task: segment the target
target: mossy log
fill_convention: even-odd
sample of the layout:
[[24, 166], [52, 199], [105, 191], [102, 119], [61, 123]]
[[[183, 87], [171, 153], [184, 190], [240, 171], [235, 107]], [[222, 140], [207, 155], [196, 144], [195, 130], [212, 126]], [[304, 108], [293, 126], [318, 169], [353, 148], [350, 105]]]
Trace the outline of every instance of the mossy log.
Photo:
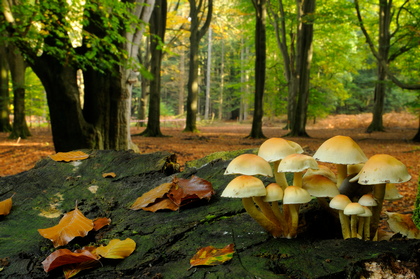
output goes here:
[[[339, 225], [324, 219], [322, 211], [316, 206], [316, 201], [301, 212], [303, 216], [302, 230], [296, 239], [274, 239], [259, 227], [245, 212], [240, 200], [221, 198], [220, 194], [232, 177], [223, 175], [224, 171], [231, 159], [243, 152], [255, 152], [255, 150], [240, 151], [213, 155], [188, 164], [186, 170], [178, 172], [175, 155], [165, 152], [138, 154], [131, 152], [84, 150], [91, 155], [88, 159], [74, 163], [56, 162], [49, 158], [39, 161], [35, 168], [17, 175], [0, 178], [0, 201], [14, 194], [11, 214], [0, 218], [0, 278], [63, 278], [60, 268], [47, 273], [43, 270], [41, 262], [54, 250], [51, 242], [40, 235], [37, 229], [50, 227], [56, 225], [64, 213], [71, 211], [77, 206], [88, 218], [107, 217], [113, 220], [110, 225], [84, 238], [76, 238], [65, 247], [72, 249], [93, 243], [105, 244], [111, 239], [133, 239], [137, 245], [135, 252], [125, 260], [107, 260], [101, 267], [80, 272], [75, 278], [296, 278], [359, 278], [365, 271], [362, 263], [383, 258], [399, 260], [404, 263], [411, 264], [411, 269], [418, 268], [420, 242], [416, 240], [404, 240], [385, 242], [373, 242], [354, 239], [342, 240], [335, 233]], [[170, 182], [174, 177], [189, 178], [194, 175], [211, 182], [217, 194], [211, 200], [192, 204], [176, 212], [166, 211], [151, 212], [129, 210], [130, 206], [137, 197], [163, 183]], [[231, 261], [219, 266], [190, 268], [189, 260], [199, 248], [210, 245], [221, 248], [231, 243], [235, 244], [235, 254]], [[116, 178], [103, 178], [102, 173], [115, 172]], [[89, 186], [97, 186], [96, 194], [88, 190]], [[271, 179], [263, 179], [267, 184]]]

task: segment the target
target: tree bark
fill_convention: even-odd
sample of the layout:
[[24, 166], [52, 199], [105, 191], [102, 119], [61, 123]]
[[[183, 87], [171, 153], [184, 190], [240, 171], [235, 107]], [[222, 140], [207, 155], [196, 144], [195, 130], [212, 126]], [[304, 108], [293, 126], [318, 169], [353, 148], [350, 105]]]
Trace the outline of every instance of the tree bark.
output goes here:
[[163, 136], [160, 127], [160, 123], [161, 77], [161, 68], [163, 52], [161, 46], [165, 41], [166, 20], [167, 12], [167, 0], [156, 0], [155, 7], [150, 20], [150, 30], [152, 37], [150, 46], [151, 54], [151, 71], [153, 78], [150, 82], [150, 90], [149, 107], [147, 127], [145, 131], [140, 134], [143, 136], [156, 137]]
[[[190, 6], [190, 17], [191, 21], [190, 34], [189, 73], [187, 86], [188, 92], [186, 110], [186, 124], [184, 132], [196, 132], [198, 131], [196, 123], [198, 103], [198, 88], [199, 84], [198, 79], [198, 67], [199, 63], [198, 58], [199, 42], [208, 30], [211, 21], [213, 6], [213, 0], [189, 0]], [[206, 7], [207, 11], [205, 21], [200, 29], [200, 19], [199, 17], [200, 13], [204, 13]], [[204, 6], [207, 2], [207, 7]]]
[[256, 12], [256, 22], [255, 45], [256, 58], [255, 65], [255, 86], [254, 109], [252, 125], [250, 135], [247, 137], [252, 138], [265, 138], [262, 129], [263, 107], [263, 99], [265, 87], [266, 65], [266, 0], [253, 0], [254, 7]]
[[0, 45], [0, 132], [12, 132], [12, 127], [10, 123], [10, 115], [9, 106], [10, 102], [9, 91], [9, 69], [7, 60], [6, 49], [4, 45]]
[[12, 131], [8, 138], [15, 139], [20, 138], [25, 139], [29, 136], [32, 136], [27, 125], [25, 114], [25, 74], [26, 64], [22, 55], [18, 48], [11, 44], [8, 47], [7, 58], [8, 56], [10, 70], [11, 74], [14, 97], [13, 101], [14, 107], [14, 115]]

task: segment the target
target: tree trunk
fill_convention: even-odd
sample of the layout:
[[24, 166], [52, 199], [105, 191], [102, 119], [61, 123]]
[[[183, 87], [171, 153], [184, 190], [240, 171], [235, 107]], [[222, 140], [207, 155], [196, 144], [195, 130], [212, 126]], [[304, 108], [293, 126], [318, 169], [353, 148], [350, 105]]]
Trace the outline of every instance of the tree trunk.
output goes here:
[[13, 105], [14, 103], [14, 115], [12, 131], [8, 138], [15, 139], [20, 138], [24, 139], [31, 135], [29, 130], [27, 124], [25, 116], [25, 74], [26, 64], [22, 55], [18, 49], [12, 45], [8, 45], [8, 58], [12, 81], [14, 96]]
[[366, 131], [366, 132], [370, 133], [376, 131], [384, 131], [383, 120], [384, 101], [385, 97], [387, 84], [386, 83], [387, 77], [386, 70], [382, 62], [388, 66], [389, 55], [390, 41], [391, 37], [390, 32], [392, 0], [380, 0], [379, 3], [380, 10], [379, 11], [379, 40], [378, 51], [379, 55], [383, 61], [377, 61], [377, 77], [378, 79], [375, 85], [374, 94], [374, 102], [372, 122], [371, 122]]
[[220, 120], [224, 119], [223, 118], [223, 110], [224, 92], [224, 78], [225, 78], [224, 74], [224, 70], [225, 64], [224, 66], [225, 47], [225, 43], [223, 39], [221, 42], [221, 53], [220, 72], [220, 82], [219, 99], [218, 118]]
[[210, 26], [208, 33], [208, 44], [207, 61], [206, 80], [206, 86], [205, 105], [205, 110], [204, 119], [207, 120], [209, 119], [210, 111], [210, 104], [211, 74], [211, 60], [212, 40], [212, 30]]
[[263, 105], [263, 99], [265, 87], [266, 63], [266, 28], [265, 24], [266, 18], [266, 0], [253, 0], [254, 5], [256, 12], [256, 22], [255, 45], [256, 58], [255, 65], [255, 86], [254, 109], [253, 117], [252, 126], [249, 138], [265, 138], [265, 137], [262, 131]]
[[208, 0], [207, 11], [205, 21], [201, 28], [199, 27], [200, 23], [200, 14], [205, 10], [199, 11], [200, 7], [204, 9], [205, 0], [189, 0], [190, 6], [190, 15], [191, 23], [190, 38], [189, 71], [189, 75], [187, 87], [188, 91], [186, 111], [187, 109], [186, 120], [186, 124], [184, 132], [197, 132], [198, 130], [196, 125], [196, 121], [198, 104], [198, 67], [199, 63], [198, 58], [199, 43], [202, 37], [204, 36], [208, 29], [211, 21], [213, 5], [213, 0]]
[[296, 82], [297, 96], [295, 104], [294, 116], [292, 122], [291, 130], [288, 136], [308, 137], [306, 130], [307, 111], [308, 107], [310, 78], [310, 70], [312, 59], [313, 27], [313, 22], [309, 17], [315, 13], [316, 0], [299, 0], [297, 3], [299, 22], [297, 37], [296, 66], [297, 78]]
[[0, 132], [8, 132], [12, 131], [12, 127], [10, 123], [10, 119], [9, 114], [10, 116], [9, 106], [10, 102], [9, 93], [9, 70], [5, 46], [0, 45]]
[[418, 126], [418, 130], [416, 134], [412, 140], [415, 142], [420, 142], [420, 112], [417, 114], [419, 114], [418, 117], [419, 121]]
[[185, 86], [185, 53], [182, 49], [181, 51], [180, 58], [180, 64], [179, 83], [178, 81], [179, 86], [178, 105], [178, 114], [181, 115], [184, 113], [184, 106]]
[[145, 131], [140, 135], [144, 136], [157, 137], [162, 135], [160, 128], [160, 117], [161, 73], [161, 68], [163, 52], [160, 46], [160, 39], [163, 44], [165, 40], [164, 38], [166, 27], [167, 5], [167, 0], [156, 0], [155, 7], [150, 20], [150, 31], [152, 35], [150, 48], [151, 52], [151, 71], [153, 78], [150, 82], [150, 88], [149, 109], [147, 127]]

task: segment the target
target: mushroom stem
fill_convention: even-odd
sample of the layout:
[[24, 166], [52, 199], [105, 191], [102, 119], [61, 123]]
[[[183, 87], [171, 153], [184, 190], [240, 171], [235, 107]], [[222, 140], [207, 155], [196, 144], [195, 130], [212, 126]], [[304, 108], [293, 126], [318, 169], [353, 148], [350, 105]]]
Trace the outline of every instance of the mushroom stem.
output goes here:
[[347, 176], [347, 165], [343, 164], [336, 164], [337, 170], [337, 187], [340, 188], [340, 186], [344, 180]]
[[284, 214], [281, 211], [279, 206], [278, 201], [275, 201], [271, 203], [271, 207], [273, 211], [274, 214], [279, 221], [282, 227], [286, 225], [286, 222]]
[[278, 167], [281, 161], [282, 160], [277, 160], [279, 161], [275, 161], [274, 164], [273, 169], [274, 167], [274, 175], [276, 183], [280, 185], [283, 190], [288, 186], [288, 183], [284, 172], [278, 172]]
[[373, 207], [372, 210], [372, 214], [371, 221], [370, 225], [371, 239], [373, 239], [378, 229], [381, 212], [385, 194], [386, 184], [387, 183], [383, 183], [381, 184], [377, 184], [373, 186], [373, 193], [374, 197], [377, 202], [377, 206]]
[[371, 217], [366, 217], [365, 223], [364, 224], [364, 228], [363, 239], [365, 240], [369, 240], [371, 239], [370, 232]]
[[352, 214], [354, 215], [351, 215], [351, 221], [350, 219], [351, 225], [351, 238], [357, 238], [357, 226], [358, 216], [356, 214]]
[[293, 186], [302, 187], [302, 180], [303, 172], [295, 172], [294, 175], [293, 182]]
[[360, 217], [359, 220], [357, 233], [357, 237], [363, 239], [364, 239], [364, 225], [366, 222], [366, 218], [368, 217]]
[[287, 238], [292, 239], [290, 238], [295, 238], [297, 234], [298, 225], [299, 221], [299, 212], [300, 204], [291, 204], [289, 205], [290, 215], [291, 221], [288, 233], [287, 234]]
[[262, 212], [269, 220], [280, 228], [281, 228], [282, 224], [280, 222], [277, 218], [269, 204], [263, 201], [261, 197], [252, 197], [253, 200], [258, 206]]
[[260, 211], [256, 207], [252, 198], [242, 198], [242, 202], [245, 209], [250, 216], [262, 227], [271, 234], [274, 238], [281, 236], [281, 231], [278, 226], [277, 226], [272, 222]]
[[346, 239], [351, 237], [350, 228], [350, 224], [348, 216], [345, 215], [343, 210], [338, 210], [339, 214], [339, 218], [341, 226], [343, 237], [343, 239]]

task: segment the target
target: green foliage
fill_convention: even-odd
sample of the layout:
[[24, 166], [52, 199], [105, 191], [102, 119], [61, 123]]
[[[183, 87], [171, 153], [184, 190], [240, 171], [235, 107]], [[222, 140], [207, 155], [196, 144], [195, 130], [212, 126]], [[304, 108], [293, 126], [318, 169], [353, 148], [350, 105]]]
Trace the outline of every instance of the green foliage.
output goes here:
[[30, 68], [27, 68], [25, 76], [25, 114], [28, 116], [35, 116], [43, 118], [45, 120], [48, 114], [48, 107], [46, 99], [46, 95], [43, 86], [37, 76], [33, 72]]

